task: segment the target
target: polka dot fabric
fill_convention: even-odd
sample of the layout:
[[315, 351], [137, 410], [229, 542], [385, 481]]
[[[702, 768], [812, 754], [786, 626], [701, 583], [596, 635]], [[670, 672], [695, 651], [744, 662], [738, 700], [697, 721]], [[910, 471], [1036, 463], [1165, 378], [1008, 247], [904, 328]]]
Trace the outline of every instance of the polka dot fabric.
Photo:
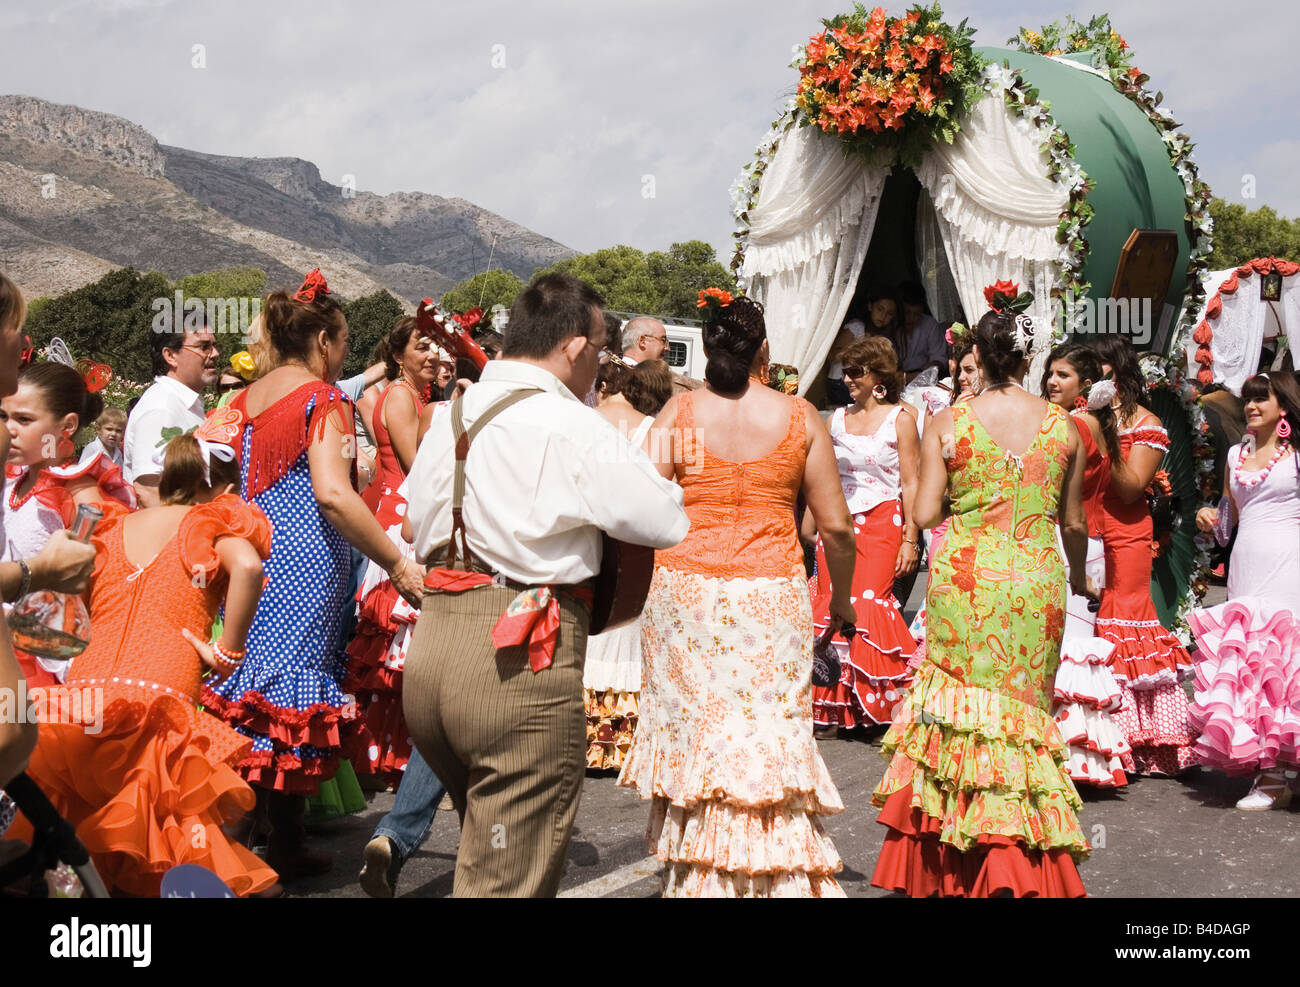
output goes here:
[[[253, 741], [252, 751], [238, 765], [251, 785], [303, 794], [314, 794], [320, 782], [332, 777], [337, 767], [342, 727], [355, 715], [355, 705], [340, 687], [346, 671], [346, 656], [341, 646], [341, 627], [348, 600], [347, 588], [351, 558], [349, 544], [321, 513], [314, 496], [305, 446], [284, 474], [251, 500], [263, 510], [273, 525], [271, 553], [264, 566], [267, 579], [247, 641], [247, 656], [235, 673], [204, 692], [205, 703]], [[242, 446], [242, 488], [246, 493], [255, 420], [246, 425]], [[308, 420], [320, 394], [311, 395], [302, 408]]]

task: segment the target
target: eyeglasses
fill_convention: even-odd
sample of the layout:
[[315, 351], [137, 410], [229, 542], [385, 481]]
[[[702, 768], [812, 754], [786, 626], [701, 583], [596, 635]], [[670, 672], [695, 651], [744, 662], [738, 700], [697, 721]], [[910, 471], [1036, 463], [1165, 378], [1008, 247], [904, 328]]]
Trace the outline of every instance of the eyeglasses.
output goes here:
[[658, 336], [646, 333], [640, 337], [641, 340], [650, 339], [658, 342], [666, 346], [668, 342], [667, 336]]
[[865, 376], [866, 371], [861, 366], [855, 365], [846, 365], [842, 367], [843, 375], [852, 379], [859, 379]]
[[217, 345], [213, 342], [208, 342], [199, 345], [183, 344], [181, 349], [190, 349], [206, 356], [214, 354], [218, 351]]

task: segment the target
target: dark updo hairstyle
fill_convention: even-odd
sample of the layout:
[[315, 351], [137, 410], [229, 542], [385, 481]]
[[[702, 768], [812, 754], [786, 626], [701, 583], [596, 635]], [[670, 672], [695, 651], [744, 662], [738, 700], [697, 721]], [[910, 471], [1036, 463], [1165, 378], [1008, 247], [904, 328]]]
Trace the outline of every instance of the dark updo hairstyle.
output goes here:
[[211, 486], [205, 478], [203, 457], [196, 438], [190, 433], [173, 437], [166, 446], [159, 484], [159, 495], [162, 503], [168, 505], [192, 504], [212, 489], [232, 483], [237, 491], [240, 484], [240, 465], [237, 458], [228, 463], [215, 456], [210, 457]]
[[885, 388], [884, 403], [897, 404], [906, 375], [899, 371], [897, 355], [889, 340], [881, 336], [868, 336], [860, 340], [856, 340], [841, 352], [841, 364], [845, 366], [859, 365], [864, 371], [874, 374]]
[[19, 385], [26, 384], [39, 391], [43, 402], [57, 420], [71, 414], [78, 417], [77, 431], [93, 422], [103, 410], [103, 401], [98, 393], [89, 392], [80, 373], [70, 366], [52, 361], [31, 364], [19, 374]]
[[416, 327], [415, 317], [406, 316], [398, 319], [387, 336], [380, 340], [376, 347], [376, 362], [382, 360], [385, 364], [385, 378], [391, 381], [397, 379], [401, 370], [401, 358]]
[[282, 359], [296, 359], [306, 362], [316, 349], [315, 341], [322, 331], [332, 340], [336, 339], [345, 322], [342, 308], [332, 295], [319, 290], [311, 302], [299, 301], [284, 290], [278, 290], [266, 295], [262, 313], [266, 330], [272, 344]]
[[1146, 406], [1147, 386], [1139, 365], [1136, 352], [1128, 339], [1120, 334], [1107, 333], [1098, 335], [1090, 344], [1101, 363], [1112, 367], [1111, 375], [1115, 382], [1120, 403], [1120, 416], [1126, 420], [1133, 416], [1139, 406]]
[[706, 323], [703, 329], [703, 343], [707, 359], [704, 377], [714, 390], [722, 394], [737, 394], [745, 388], [755, 358], [762, 344], [767, 337], [762, 304], [742, 296], [736, 298], [726, 307], [718, 308], [715, 320]]
[[[1094, 384], [1104, 377], [1100, 359], [1094, 349], [1081, 343], [1062, 343], [1053, 348], [1048, 355], [1040, 383], [1040, 389], [1043, 397], [1047, 397], [1047, 387], [1052, 365], [1058, 361], [1065, 361], [1071, 366], [1081, 381], [1088, 381]], [[1115, 411], [1108, 405], [1089, 411], [1097, 421], [1109, 454], [1113, 460], [1119, 459], [1121, 454]]]
[[985, 387], [1004, 383], [1013, 379], [1025, 360], [1026, 353], [1016, 345], [1016, 312], [988, 310], [975, 327], [974, 342], [979, 351], [978, 361], [981, 367], [981, 377]]
[[623, 385], [623, 395], [638, 412], [651, 417], [656, 416], [672, 395], [672, 373], [667, 363], [660, 359], [641, 361], [627, 372], [627, 378]]

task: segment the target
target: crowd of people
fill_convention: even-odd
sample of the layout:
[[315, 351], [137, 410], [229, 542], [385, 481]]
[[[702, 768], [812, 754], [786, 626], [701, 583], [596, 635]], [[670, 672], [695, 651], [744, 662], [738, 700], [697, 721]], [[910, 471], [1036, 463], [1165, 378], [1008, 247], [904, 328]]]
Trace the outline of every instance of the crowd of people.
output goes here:
[[[277, 897], [288, 883], [334, 866], [308, 839], [308, 814], [364, 807], [359, 784], [396, 790], [394, 803], [360, 853], [362, 888], [389, 897], [447, 797], [461, 820], [454, 895], [555, 895], [587, 771], [610, 771], [649, 803], [649, 841], [669, 896], [840, 896], [841, 859], [821, 820], [844, 807], [816, 741], [880, 727], [889, 764], [873, 796], [887, 831], [872, 883], [911, 896], [1083, 896], [1079, 786], [1118, 788], [1135, 775], [1177, 776], [1195, 764], [1256, 779], [1242, 810], [1285, 806], [1300, 762], [1300, 462], [1288, 439], [1300, 416], [1300, 389], [1290, 374], [1260, 373], [1243, 388], [1249, 437], [1228, 452], [1223, 501], [1196, 522], [1233, 548], [1226, 603], [1193, 613], [1194, 654], [1160, 623], [1150, 592], [1153, 522], [1147, 500], [1169, 443], [1129, 344], [1118, 335], [1061, 344], [1021, 311], [1028, 296], [986, 291], [989, 308], [971, 329], [934, 323], [918, 285], [875, 294], [834, 344], [829, 416], [773, 385], [763, 306], [714, 288], [700, 293], [706, 380], [684, 381], [668, 369], [661, 321], [610, 317], [598, 292], [568, 275], [539, 276], [515, 298], [505, 333], [479, 333], [487, 364], [443, 355], [413, 317], [397, 320], [363, 373], [341, 381], [349, 327], [319, 270], [295, 290], [268, 294], [249, 349], [223, 370], [210, 329], [153, 334], [154, 383], [128, 413], [105, 407], [77, 370], [53, 360], [18, 366], [24, 299], [0, 274], [0, 391], [6, 463], [0, 581], [6, 610], [34, 589], [86, 595], [90, 644], [71, 660], [24, 652], [0, 633], [0, 690], [76, 688], [100, 696], [97, 723], [0, 723], [0, 782], [26, 769], [77, 832], [117, 894], [155, 896], [170, 867], [200, 863], [241, 896]], [[616, 544], [643, 549], [649, 591], [641, 616], [606, 627], [592, 608], [611, 577], [601, 565]], [[919, 570], [928, 578], [925, 606], [910, 627], [899, 603]], [[104, 512], [88, 546], [66, 532], [82, 503]], [[0, 799], [0, 830], [21, 841], [31, 830]], [[73, 439], [93, 422], [96, 437], [78, 454]]]

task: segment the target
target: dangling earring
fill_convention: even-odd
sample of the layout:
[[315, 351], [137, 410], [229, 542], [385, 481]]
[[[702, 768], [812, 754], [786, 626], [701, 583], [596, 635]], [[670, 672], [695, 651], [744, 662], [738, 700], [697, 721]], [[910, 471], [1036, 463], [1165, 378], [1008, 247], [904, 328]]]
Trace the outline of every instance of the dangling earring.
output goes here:
[[877, 383], [872, 389], [871, 393], [874, 399], [878, 401], [883, 401], [887, 395], [887, 391], [883, 384]]
[[1275, 432], [1278, 439], [1285, 440], [1289, 438], [1292, 430], [1289, 422], [1285, 413], [1283, 412], [1275, 428]]

